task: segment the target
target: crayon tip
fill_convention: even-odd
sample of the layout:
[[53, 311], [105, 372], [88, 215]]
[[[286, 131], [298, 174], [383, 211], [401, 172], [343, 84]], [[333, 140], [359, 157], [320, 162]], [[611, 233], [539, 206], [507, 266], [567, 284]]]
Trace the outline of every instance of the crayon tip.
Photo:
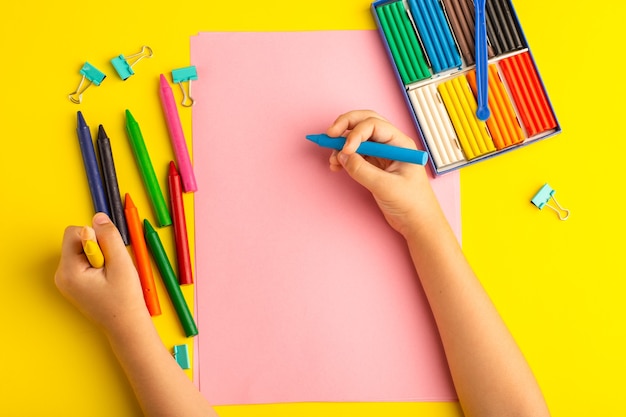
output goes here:
[[177, 176], [179, 175], [174, 162], [172, 161], [170, 161], [169, 167], [169, 171], [168, 175], [171, 176]]
[[160, 84], [161, 86], [165, 86], [165, 85], [169, 86], [169, 85], [166, 78], [163, 74], [160, 74]]
[[104, 126], [100, 124], [98, 128], [98, 139], [108, 139], [108, 137], [103, 127]]
[[82, 126], [86, 126], [86, 123], [83, 115], [81, 111], [78, 111], [77, 114], [77, 124], [82, 127]]
[[145, 234], [157, 233], [153, 227], [147, 219], [144, 219], [144, 228]]
[[128, 109], [125, 110], [125, 114], [127, 122], [128, 123], [137, 123], [135, 119], [131, 113]]
[[125, 196], [125, 207], [128, 208], [136, 208], [135, 204], [133, 202], [129, 193], [126, 193]]
[[306, 139], [307, 139], [315, 143], [319, 143], [319, 135], [306, 135]]

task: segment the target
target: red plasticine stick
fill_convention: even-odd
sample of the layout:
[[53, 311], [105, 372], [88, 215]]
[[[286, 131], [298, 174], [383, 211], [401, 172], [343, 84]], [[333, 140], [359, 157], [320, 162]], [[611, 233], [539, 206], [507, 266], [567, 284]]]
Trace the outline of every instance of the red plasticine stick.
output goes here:
[[533, 86], [533, 90], [535, 93], [535, 102], [539, 111], [542, 127], [546, 130], [551, 129], [556, 127], [556, 121], [549, 106], [541, 83], [532, 63], [529, 53], [525, 53], [520, 56], [520, 59], [524, 62], [525, 66], [529, 69], [528, 73], [529, 83]]
[[542, 108], [538, 107], [538, 103], [536, 100], [537, 93], [536, 95], [535, 87], [530, 80], [531, 78], [530, 74], [534, 72], [531, 67], [530, 69], [525, 65], [526, 63], [521, 59], [521, 55], [513, 56], [513, 61], [516, 63], [515, 67], [520, 85], [526, 87], [522, 90], [528, 107], [530, 110], [530, 117], [531, 117], [535, 127], [535, 133], [542, 132], [541, 113]]
[[518, 63], [514, 60], [515, 56], [501, 61], [500, 63], [503, 70], [503, 73], [508, 84], [515, 103], [522, 119], [522, 123], [526, 129], [528, 137], [533, 136], [539, 132], [539, 127], [537, 126], [533, 117], [534, 114], [532, 105], [529, 101], [528, 92], [526, 87], [523, 83], [521, 72]]
[[511, 57], [501, 61], [500, 64], [507, 83], [511, 91], [515, 103], [522, 119], [522, 123], [526, 129], [528, 136], [533, 136], [539, 133], [556, 127], [556, 121], [549, 106], [542, 87], [529, 55], [526, 51], [525, 53]]
[[169, 189], [174, 231], [175, 235], [176, 249], [179, 277], [179, 285], [188, 285], [193, 283], [193, 278], [190, 257], [190, 252], [188, 240], [186, 221], [183, 202], [181, 180], [180, 176], [173, 161], [170, 161], [168, 180]]

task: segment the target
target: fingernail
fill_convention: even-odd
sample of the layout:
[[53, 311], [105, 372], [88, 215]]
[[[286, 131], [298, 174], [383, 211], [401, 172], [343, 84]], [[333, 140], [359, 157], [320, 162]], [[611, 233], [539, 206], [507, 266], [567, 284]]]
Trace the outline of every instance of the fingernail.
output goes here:
[[345, 165], [347, 163], [348, 157], [348, 156], [341, 152], [339, 152], [337, 156], [338, 159], [341, 164], [341, 165]]
[[80, 236], [82, 240], [87, 240], [94, 239], [95, 237], [95, 233], [93, 229], [91, 227], [87, 226], [83, 226], [80, 232]]
[[93, 221], [94, 224], [103, 225], [110, 223], [111, 222], [110, 218], [104, 213], [100, 212], [94, 216]]

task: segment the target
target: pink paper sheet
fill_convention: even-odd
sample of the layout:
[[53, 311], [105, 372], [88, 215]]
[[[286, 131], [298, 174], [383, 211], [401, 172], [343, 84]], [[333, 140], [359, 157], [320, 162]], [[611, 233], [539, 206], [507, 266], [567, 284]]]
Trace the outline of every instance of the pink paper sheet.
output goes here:
[[[200, 390], [214, 405], [293, 402], [416, 401], [444, 401], [456, 398], [433, 319], [402, 239], [387, 225], [368, 192], [343, 173], [331, 173], [328, 168], [329, 152], [304, 139], [306, 134], [323, 132], [339, 114], [352, 109], [373, 108], [415, 138], [415, 130], [376, 31], [330, 31], [326, 32], [252, 33], [202, 33], [191, 39], [191, 60], [200, 75], [193, 85], [193, 146], [199, 190], [195, 195], [197, 311], [199, 330], [197, 360]], [[453, 173], [433, 181], [434, 188], [455, 231], [460, 235], [459, 178]]]

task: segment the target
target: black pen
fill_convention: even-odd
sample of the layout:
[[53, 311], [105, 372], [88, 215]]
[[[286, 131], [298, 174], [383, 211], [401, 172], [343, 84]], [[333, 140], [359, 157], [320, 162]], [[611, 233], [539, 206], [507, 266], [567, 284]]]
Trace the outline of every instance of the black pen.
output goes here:
[[110, 141], [102, 125], [99, 125], [97, 143], [104, 183], [110, 207], [111, 215], [111, 219], [118, 229], [126, 246], [130, 244], [128, 228], [124, 212], [124, 207], [121, 198], [112, 152]]

